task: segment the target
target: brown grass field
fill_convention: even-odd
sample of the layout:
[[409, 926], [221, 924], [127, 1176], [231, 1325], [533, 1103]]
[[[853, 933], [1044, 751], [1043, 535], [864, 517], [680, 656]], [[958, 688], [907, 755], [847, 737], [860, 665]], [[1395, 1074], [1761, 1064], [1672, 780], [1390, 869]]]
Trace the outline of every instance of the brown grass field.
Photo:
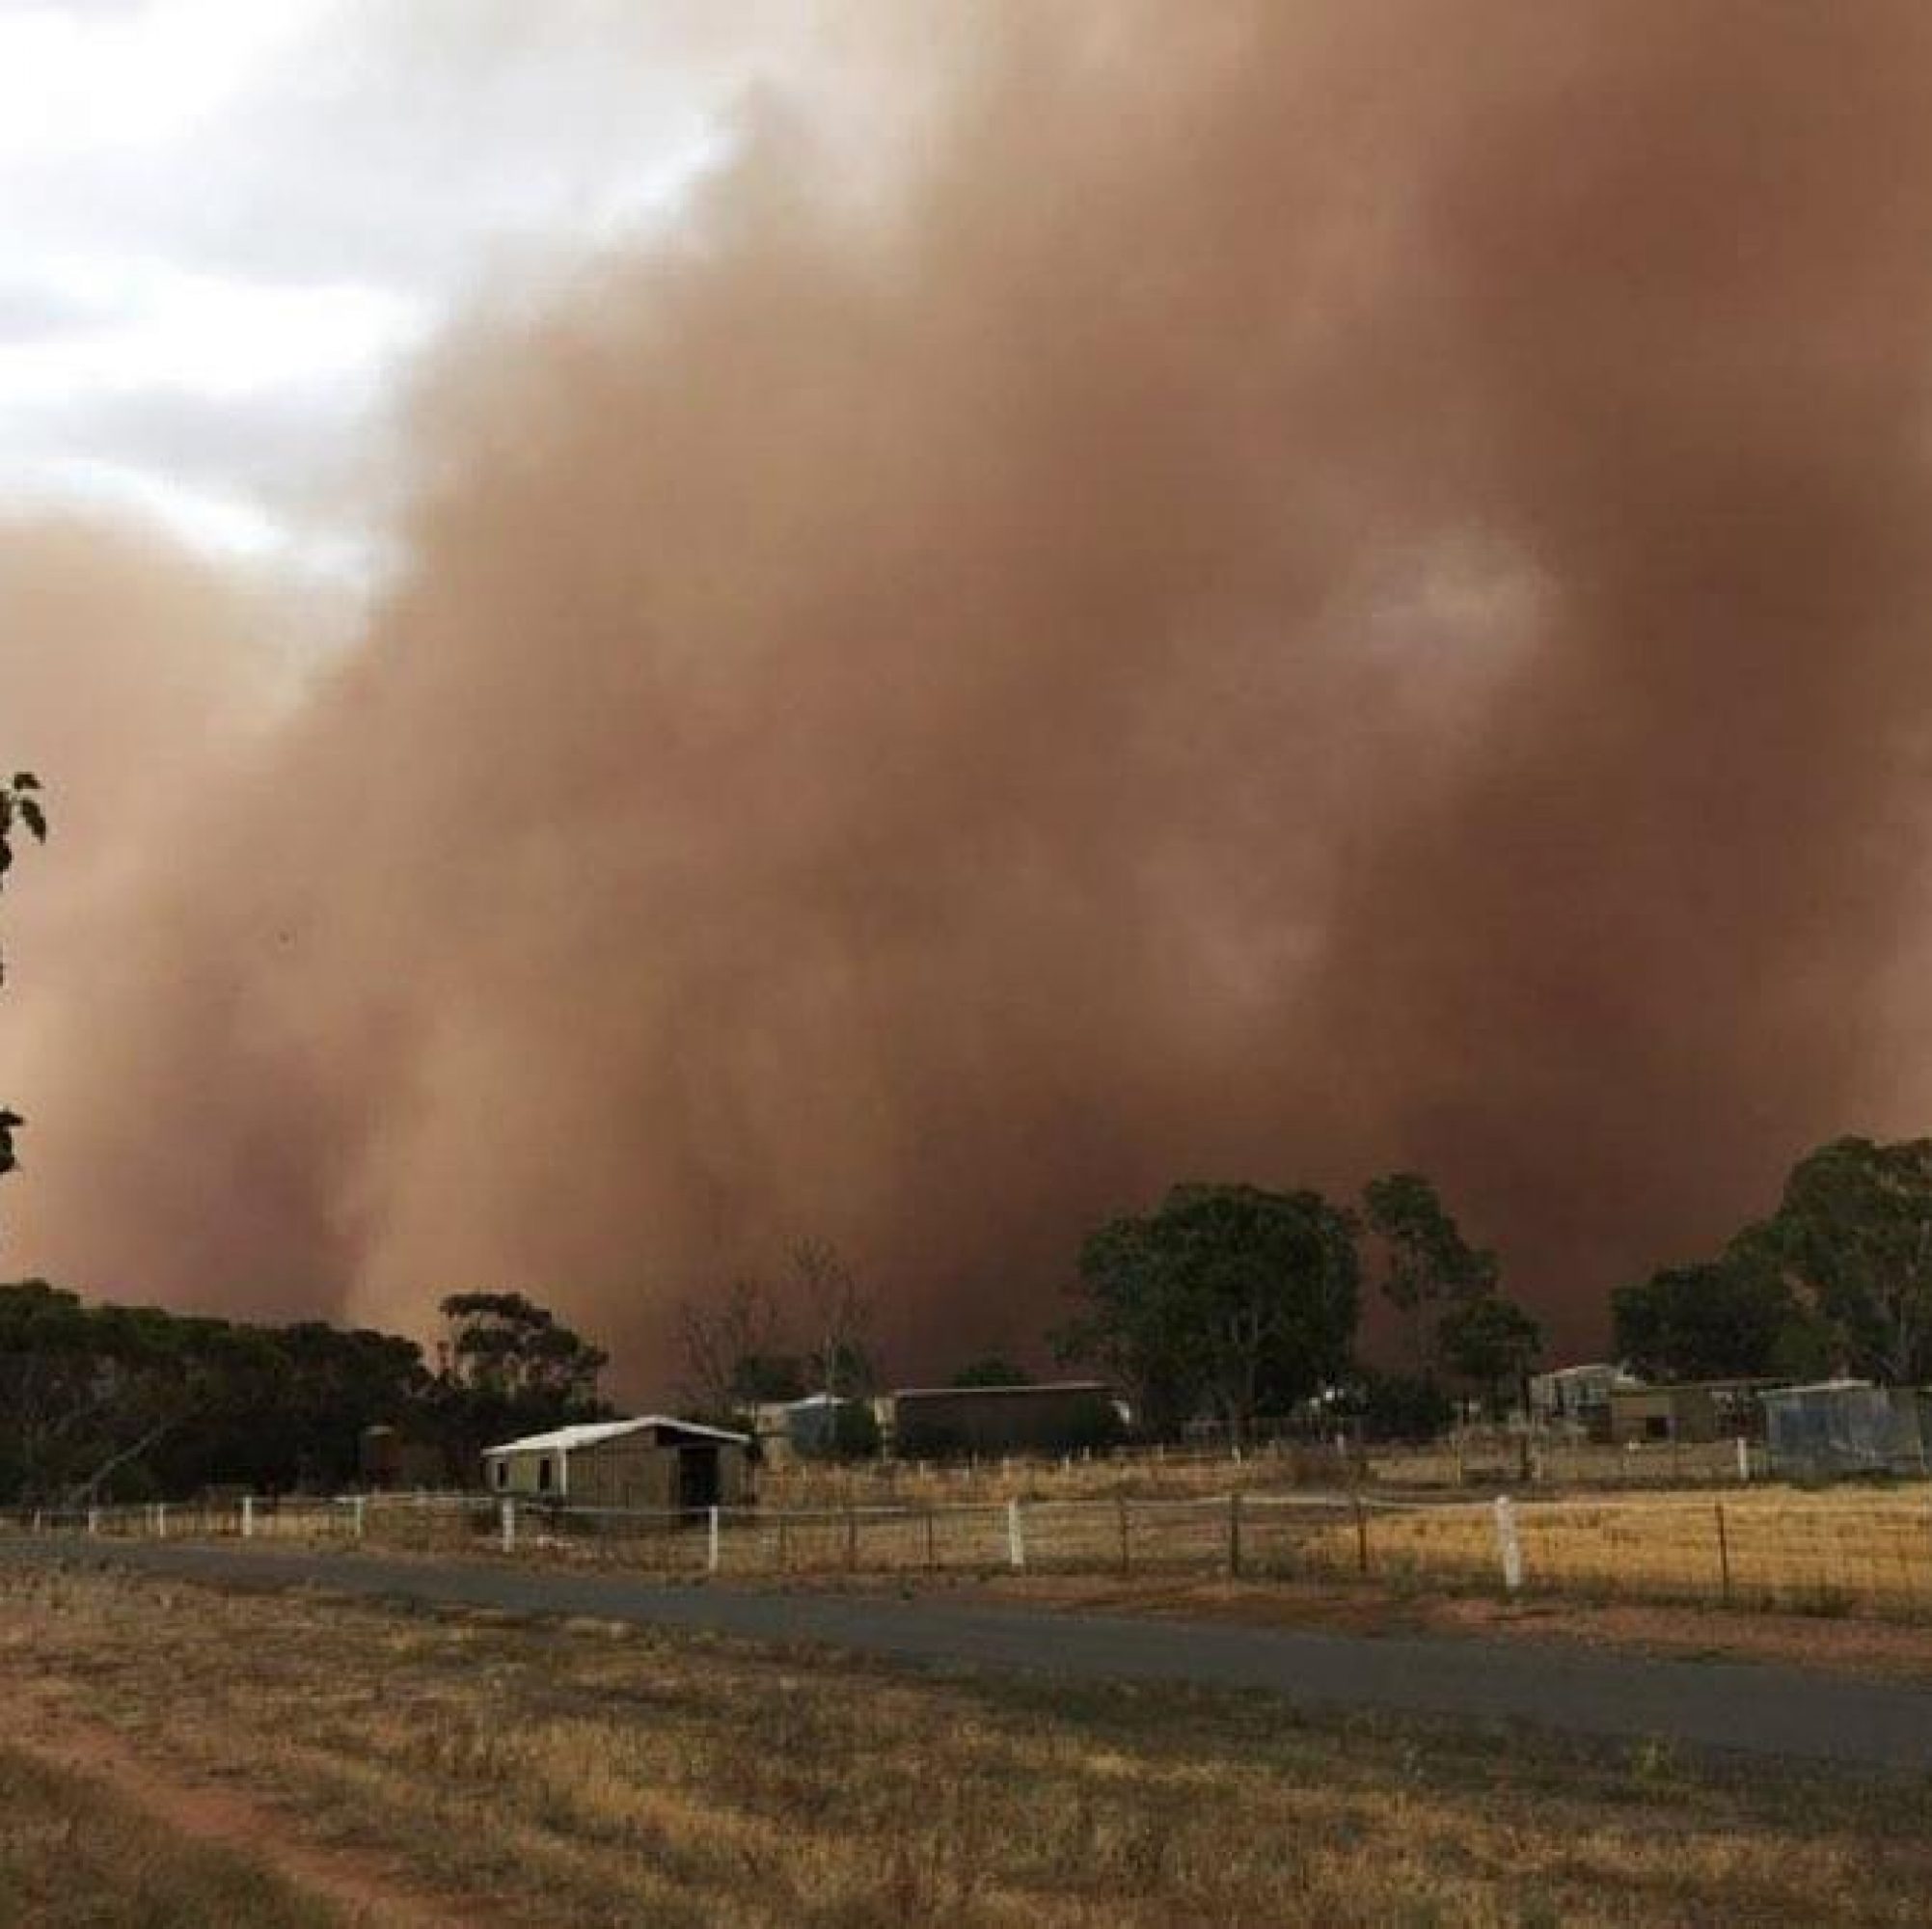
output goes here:
[[10, 1703], [4, 1888], [18, 1923], [217, 1923], [805, 1925], [805, 1929], [1166, 1925], [1902, 1923], [1922, 1921], [1932, 1886], [1932, 1794], [1923, 1785], [1700, 1767], [1656, 1747], [1588, 1752], [1404, 1725], [1300, 1718], [1263, 1698], [1139, 1688], [1071, 1691], [987, 1679], [896, 1674], [879, 1666], [634, 1631], [403, 1612], [318, 1597], [230, 1593], [73, 1565], [10, 1570], [0, 1581], [0, 1686]]

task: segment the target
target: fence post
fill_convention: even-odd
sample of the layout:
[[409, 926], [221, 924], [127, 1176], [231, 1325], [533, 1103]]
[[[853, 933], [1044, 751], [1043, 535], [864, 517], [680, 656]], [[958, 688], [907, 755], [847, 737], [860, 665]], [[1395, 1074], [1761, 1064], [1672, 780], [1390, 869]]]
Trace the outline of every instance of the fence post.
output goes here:
[[354, 1537], [359, 1541], [364, 1538], [366, 1530], [366, 1497], [360, 1494], [354, 1497], [352, 1514]]
[[1352, 1496], [1357, 1543], [1358, 1570], [1365, 1577], [1370, 1571], [1370, 1555], [1367, 1509], [1361, 1493], [1358, 1489]]
[[936, 1570], [938, 1566], [936, 1534], [936, 1509], [930, 1505], [925, 1508], [924, 1519], [926, 1565], [929, 1571]]
[[91, 1536], [97, 1535], [99, 1529], [99, 1508], [91, 1506], [87, 1510], [86, 1533]]
[[154, 1511], [154, 1526], [156, 1538], [167, 1538], [167, 1504], [163, 1502], [156, 1502]]
[[708, 1508], [707, 1535], [707, 1571], [712, 1574], [719, 1573], [721, 1562], [721, 1508], [716, 1504]]
[[244, 1494], [240, 1502], [240, 1534], [242, 1538], [251, 1538], [254, 1535], [254, 1508], [253, 1496]]
[[501, 1541], [502, 1550], [505, 1553], [514, 1552], [516, 1528], [515, 1517], [515, 1502], [506, 1496], [500, 1503]]
[[1231, 1577], [1238, 1578], [1241, 1575], [1242, 1564], [1240, 1492], [1237, 1490], [1229, 1495], [1229, 1570]]
[[784, 1571], [787, 1564], [787, 1535], [786, 1532], [787, 1510], [781, 1507], [776, 1512], [776, 1561], [778, 1571]]
[[1513, 1593], [1520, 1589], [1522, 1582], [1522, 1559], [1513, 1508], [1508, 1496], [1499, 1496], [1494, 1503], [1494, 1517], [1503, 1582], [1507, 1591]]
[[1118, 1521], [1121, 1573], [1125, 1578], [1130, 1571], [1129, 1547], [1129, 1519], [1128, 1499], [1124, 1493], [1117, 1495]]
[[1720, 1561], [1721, 1601], [1728, 1606], [1731, 1598], [1731, 1581], [1725, 1510], [1721, 1500], [1715, 1506], [1717, 1535]]
[[1737, 1476], [1740, 1483], [1749, 1483], [1751, 1477], [1749, 1444], [1746, 1437], [1739, 1435], [1736, 1440]]
[[1020, 1501], [1016, 1497], [1009, 1500], [1007, 1509], [1008, 1547], [1010, 1565], [1016, 1570], [1025, 1568], [1025, 1554]]
[[856, 1506], [848, 1499], [845, 1513], [845, 1563], [848, 1571], [855, 1571], [857, 1564], [857, 1515]]

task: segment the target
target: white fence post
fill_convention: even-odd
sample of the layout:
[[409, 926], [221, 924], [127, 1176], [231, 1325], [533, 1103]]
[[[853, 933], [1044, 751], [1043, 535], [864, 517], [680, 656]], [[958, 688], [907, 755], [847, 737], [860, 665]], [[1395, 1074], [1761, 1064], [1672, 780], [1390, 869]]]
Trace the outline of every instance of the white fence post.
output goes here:
[[1507, 1590], [1512, 1593], [1520, 1589], [1522, 1582], [1522, 1557], [1512, 1504], [1507, 1496], [1499, 1496], [1494, 1503], [1495, 1529], [1504, 1585]]
[[360, 1494], [354, 1497], [352, 1512], [353, 1528], [353, 1535], [359, 1541], [365, 1537], [365, 1517], [366, 1498]]
[[1020, 1501], [1016, 1497], [1009, 1500], [1007, 1513], [1008, 1546], [1010, 1564], [1014, 1569], [1023, 1569], [1025, 1565], [1025, 1552]]
[[707, 1534], [707, 1572], [714, 1574], [719, 1573], [721, 1562], [721, 1508], [713, 1504], [708, 1509]]
[[99, 1530], [99, 1508], [91, 1506], [87, 1510], [86, 1532], [90, 1536], [96, 1535]]
[[253, 1538], [255, 1531], [254, 1499], [253, 1495], [243, 1495], [240, 1504], [240, 1534], [243, 1538]]
[[508, 1553], [515, 1551], [515, 1505], [513, 1500], [504, 1497], [500, 1504], [501, 1531], [501, 1544], [503, 1552]]
[[154, 1511], [154, 1531], [157, 1538], [165, 1538], [167, 1535], [167, 1523], [166, 1519], [167, 1504], [163, 1502], [156, 1502]]
[[1751, 1477], [1750, 1453], [1747, 1439], [1743, 1436], [1738, 1436], [1735, 1443], [1736, 1451], [1737, 1476], [1740, 1483], [1749, 1483]]

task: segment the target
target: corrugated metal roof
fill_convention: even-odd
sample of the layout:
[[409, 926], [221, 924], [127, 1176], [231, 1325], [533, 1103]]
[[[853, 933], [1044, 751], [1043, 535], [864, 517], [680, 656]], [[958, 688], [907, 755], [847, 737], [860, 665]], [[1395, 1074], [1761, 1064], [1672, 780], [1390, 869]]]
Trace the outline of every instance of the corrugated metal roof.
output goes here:
[[628, 1420], [572, 1425], [550, 1432], [522, 1437], [483, 1449], [485, 1456], [519, 1452], [549, 1452], [567, 1453], [643, 1429], [666, 1427], [690, 1435], [743, 1445], [748, 1443], [748, 1436], [669, 1416], [654, 1415]]

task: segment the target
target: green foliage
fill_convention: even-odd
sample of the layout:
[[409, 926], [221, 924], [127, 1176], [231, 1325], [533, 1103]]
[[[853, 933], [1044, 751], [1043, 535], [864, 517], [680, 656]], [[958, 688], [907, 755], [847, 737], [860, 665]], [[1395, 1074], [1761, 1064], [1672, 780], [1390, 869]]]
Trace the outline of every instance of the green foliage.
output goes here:
[[1280, 1193], [1241, 1184], [1186, 1184], [1174, 1188], [1155, 1214], [1118, 1218], [1089, 1236], [1078, 1260], [1082, 1314], [1059, 1340], [1063, 1357], [1097, 1360], [1132, 1390], [1137, 1409], [1152, 1430], [1169, 1430], [1204, 1403], [1212, 1405], [1236, 1441], [1245, 1438], [1262, 1404], [1289, 1406], [1339, 1372], [1347, 1359], [1358, 1314], [1359, 1272], [1353, 1217], [1310, 1190]]
[[1493, 1412], [1501, 1406], [1501, 1389], [1523, 1378], [1539, 1353], [1541, 1339], [1538, 1323], [1511, 1300], [1496, 1292], [1484, 1292], [1453, 1305], [1440, 1320], [1439, 1337], [1444, 1359], [1454, 1371], [1483, 1391]]
[[1455, 1404], [1435, 1378], [1417, 1374], [1370, 1372], [1364, 1373], [1347, 1410], [1361, 1420], [1369, 1437], [1379, 1440], [1417, 1441], [1432, 1439], [1444, 1430], [1455, 1418]]
[[34, 1280], [0, 1288], [0, 1495], [35, 1501], [190, 1493], [209, 1484], [247, 1484], [263, 1490], [345, 1483], [354, 1477], [361, 1428], [419, 1412], [431, 1385], [418, 1347], [408, 1340], [367, 1331], [346, 1332], [312, 1321], [275, 1329], [174, 1315], [157, 1309], [84, 1305], [75, 1294]]
[[1831, 1342], [1777, 1263], [1767, 1263], [1755, 1228], [1720, 1261], [1660, 1269], [1647, 1280], [1616, 1290], [1612, 1301], [1617, 1355], [1644, 1377], [1661, 1380], [1691, 1380], [1816, 1373], [1827, 1370]]
[[1408, 1317], [1416, 1373], [1426, 1377], [1434, 1370], [1437, 1334], [1436, 1308], [1485, 1294], [1494, 1289], [1501, 1270], [1494, 1251], [1471, 1247], [1428, 1178], [1413, 1172], [1396, 1172], [1371, 1182], [1363, 1190], [1365, 1223], [1381, 1244], [1386, 1262], [1380, 1289], [1387, 1299]]
[[988, 1354], [974, 1359], [957, 1371], [947, 1382], [948, 1386], [959, 1389], [991, 1388], [1026, 1386], [1035, 1383], [1032, 1375], [1001, 1355]]
[[599, 1398], [598, 1381], [609, 1355], [558, 1319], [551, 1311], [519, 1292], [472, 1291], [446, 1296], [440, 1309], [449, 1324], [443, 1370], [429, 1393], [436, 1431], [457, 1462], [465, 1466], [489, 1443], [606, 1416], [611, 1410]]
[[1852, 1370], [1878, 1379], [1908, 1384], [1932, 1377], [1932, 1138], [1882, 1144], [1863, 1137], [1844, 1137], [1819, 1148], [1799, 1162], [1788, 1178], [1779, 1209], [1771, 1219], [1740, 1236], [1739, 1246], [1764, 1266], [1775, 1268], [1837, 1335]]
[[309, 1321], [275, 1327], [176, 1315], [159, 1309], [85, 1304], [73, 1293], [32, 1279], [0, 1289], [0, 1498], [32, 1503], [191, 1494], [209, 1486], [245, 1486], [261, 1492], [344, 1487], [357, 1480], [360, 1440], [366, 1427], [384, 1424], [441, 1453], [451, 1481], [470, 1478], [475, 1452], [485, 1442], [607, 1412], [595, 1399], [595, 1370], [603, 1355], [521, 1295], [460, 1295], [456, 1318], [476, 1332], [496, 1322], [527, 1335], [529, 1357], [520, 1361], [499, 1338], [468, 1346], [440, 1376], [428, 1372], [416, 1343], [396, 1336]]
[[[41, 799], [41, 784], [34, 773], [17, 772], [9, 784], [0, 785], [0, 886], [14, 863], [14, 841], [19, 830], [23, 830], [39, 844], [47, 841], [48, 824]], [[15, 1170], [18, 1165], [15, 1135], [26, 1121], [11, 1108], [0, 1107], [0, 1178]], [[0, 981], [4, 981], [4, 963], [0, 963]]]

